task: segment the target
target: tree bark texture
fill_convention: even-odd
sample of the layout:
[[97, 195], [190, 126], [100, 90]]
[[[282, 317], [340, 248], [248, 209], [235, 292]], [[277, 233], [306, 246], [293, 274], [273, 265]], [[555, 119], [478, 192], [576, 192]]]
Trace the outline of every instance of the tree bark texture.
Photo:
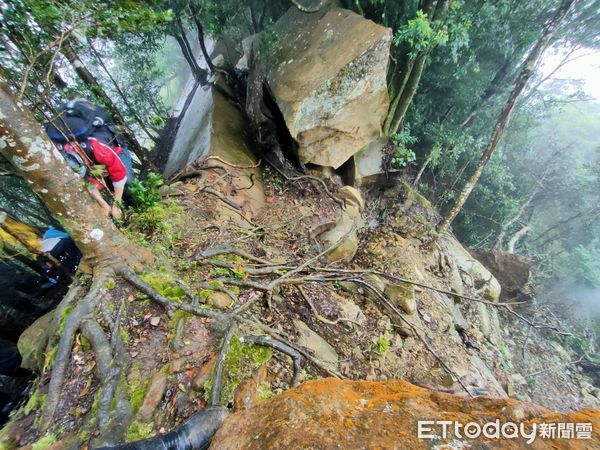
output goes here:
[[3, 81], [0, 85], [0, 153], [12, 164], [16, 173], [25, 179], [35, 193], [39, 195], [51, 212], [74, 240], [92, 266], [112, 266], [120, 264], [133, 264], [136, 268], [148, 254], [126, 239], [116, 228], [89, 194], [83, 180], [70, 169], [59, 152], [47, 137], [30, 113], [22, 109], [10, 92], [8, 87]]

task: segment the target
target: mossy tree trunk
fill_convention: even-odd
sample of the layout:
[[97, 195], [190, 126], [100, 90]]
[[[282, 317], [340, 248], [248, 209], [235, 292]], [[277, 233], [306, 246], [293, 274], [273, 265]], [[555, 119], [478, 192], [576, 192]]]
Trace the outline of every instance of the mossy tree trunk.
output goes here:
[[437, 227], [439, 232], [445, 232], [461, 210], [476, 185], [498, 144], [509, 121], [517, 101], [527, 83], [533, 75], [538, 61], [554, 35], [557, 28], [567, 14], [575, 0], [563, 0], [559, 8], [552, 19], [545, 27], [540, 37], [524, 62], [515, 83], [512, 91], [506, 103], [499, 116], [490, 139], [484, 150], [481, 158], [471, 176], [446, 215]]
[[140, 249], [121, 234], [106, 216], [101, 208], [88, 193], [84, 181], [68, 167], [62, 156], [47, 137], [33, 117], [18, 104], [6, 84], [2, 83], [0, 87], [0, 152], [12, 165], [18, 175], [25, 179], [35, 193], [39, 195], [53, 215], [73, 238], [92, 266], [110, 266], [124, 264], [138, 266], [140, 262]]

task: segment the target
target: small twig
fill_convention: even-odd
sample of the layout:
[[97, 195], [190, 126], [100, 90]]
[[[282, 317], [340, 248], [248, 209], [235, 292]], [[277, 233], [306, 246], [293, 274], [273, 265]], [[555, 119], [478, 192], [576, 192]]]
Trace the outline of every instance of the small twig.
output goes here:
[[341, 322], [349, 322], [354, 324], [360, 326], [360, 324], [350, 319], [339, 318], [334, 321], [321, 316], [312, 302], [309, 297], [303, 290], [300, 285], [295, 286], [303, 298], [309, 305], [313, 313], [318, 320], [324, 323], [332, 325], [336, 325]]
[[345, 201], [336, 196], [330, 191], [325, 182], [321, 179], [317, 177], [309, 175], [303, 175], [291, 177], [288, 176], [284, 173], [280, 171], [281, 174], [289, 181], [310, 180], [319, 183], [322, 187], [327, 196], [331, 198], [335, 202], [343, 209], [345, 209]]
[[235, 324], [229, 325], [229, 327], [224, 337], [222, 347], [216, 363], [210, 406], [218, 406], [221, 401], [221, 395], [223, 372], [224, 364], [230, 344], [235, 328]]
[[221, 158], [217, 156], [208, 156], [208, 157], [203, 160], [203, 161], [212, 160], [216, 160], [226, 165], [234, 168], [245, 169], [250, 169], [259, 167], [262, 161], [263, 160], [259, 160], [256, 164], [252, 165], [245, 166], [243, 165], [236, 165], [226, 161]]
[[215, 196], [228, 205], [238, 211], [241, 211], [241, 206], [229, 199], [225, 197], [219, 192], [211, 188], [207, 187], [201, 189], [201, 192], [204, 192], [209, 193]]
[[362, 284], [371, 290], [381, 302], [397, 316], [404, 324], [410, 328], [412, 332], [416, 335], [426, 348], [438, 361], [447, 372], [452, 375], [461, 386], [468, 394], [471, 397], [475, 397], [474, 396], [458, 374], [451, 368], [446, 363], [429, 344], [423, 336], [418, 332], [416, 327], [404, 317], [402, 313], [392, 304], [387, 299], [378, 289], [362, 279], [353, 279], [352, 281]]
[[585, 356], [582, 356], [576, 360], [567, 363], [555, 365], [535, 372], [525, 375], [524, 378], [530, 378], [546, 372], [561, 368], [566, 367], [577, 364], [583, 360]]

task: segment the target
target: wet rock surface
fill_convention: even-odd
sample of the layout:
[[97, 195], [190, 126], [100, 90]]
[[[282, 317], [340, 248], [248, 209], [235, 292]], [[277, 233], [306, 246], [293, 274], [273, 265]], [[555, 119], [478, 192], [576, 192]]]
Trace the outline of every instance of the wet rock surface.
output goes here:
[[[596, 410], [584, 410], [568, 414], [555, 413], [536, 405], [512, 400], [485, 398], [470, 399], [423, 389], [402, 381], [374, 382], [350, 382], [330, 378], [312, 381], [229, 417], [213, 439], [210, 449], [256, 449], [260, 448], [281, 449], [318, 448], [328, 449], [349, 448], [385, 448], [412, 449], [451, 446], [497, 449], [554, 448], [570, 449], [596, 448], [600, 439], [600, 412]], [[529, 432], [534, 423], [585, 423], [591, 425], [588, 439], [543, 439], [539, 437], [529, 445], [524, 437], [511, 439], [491, 439], [481, 435], [474, 439], [449, 434], [444, 440], [440, 428], [433, 428], [437, 439], [421, 440], [417, 437], [418, 420], [448, 420], [466, 424], [472, 421], [480, 426], [498, 420], [502, 423], [513, 422], [523, 423]]]
[[378, 138], [389, 103], [386, 85], [386, 74], [392, 31], [376, 24], [350, 11], [334, 8], [307, 15], [293, 8], [275, 24], [281, 46], [277, 62], [268, 75], [268, 81], [291, 135], [299, 144], [298, 154], [302, 162], [338, 168], [372, 140]]

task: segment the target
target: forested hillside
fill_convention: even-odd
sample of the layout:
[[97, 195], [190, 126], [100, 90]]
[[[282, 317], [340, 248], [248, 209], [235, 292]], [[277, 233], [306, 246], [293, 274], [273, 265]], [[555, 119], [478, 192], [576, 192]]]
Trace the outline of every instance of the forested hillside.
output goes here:
[[[600, 141], [600, 2], [596, 0], [415, 0], [125, 1], [12, 0], [0, 2], [0, 286], [0, 424], [0, 448], [207, 448], [216, 432], [211, 448], [424, 448], [436, 444], [526, 448], [524, 436], [510, 442], [486, 437], [417, 437], [415, 410], [437, 419], [466, 421], [567, 422], [586, 424], [571, 436], [547, 436], [541, 445], [581, 448], [581, 438], [600, 446]], [[408, 423], [404, 428], [385, 415], [392, 411]]]

